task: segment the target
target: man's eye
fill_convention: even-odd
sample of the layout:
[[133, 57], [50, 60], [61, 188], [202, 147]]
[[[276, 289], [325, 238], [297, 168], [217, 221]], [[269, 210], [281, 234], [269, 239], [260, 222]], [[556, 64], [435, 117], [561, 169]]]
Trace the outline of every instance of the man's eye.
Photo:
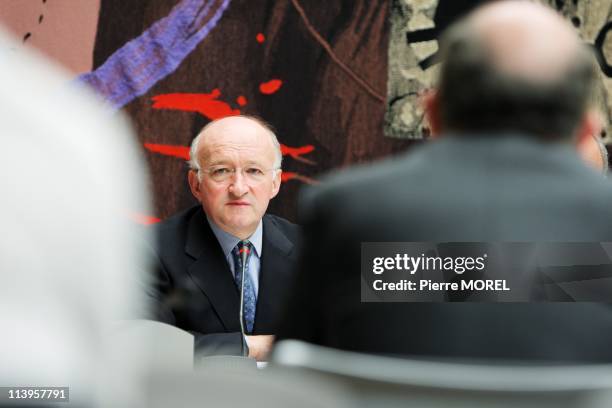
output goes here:
[[258, 168], [252, 167], [246, 169], [246, 173], [249, 175], [255, 176], [264, 175], [263, 170], [262, 170]]
[[230, 172], [229, 168], [214, 168], [216, 169], [212, 169], [211, 174], [214, 176], [220, 176], [225, 175], [230, 173]]

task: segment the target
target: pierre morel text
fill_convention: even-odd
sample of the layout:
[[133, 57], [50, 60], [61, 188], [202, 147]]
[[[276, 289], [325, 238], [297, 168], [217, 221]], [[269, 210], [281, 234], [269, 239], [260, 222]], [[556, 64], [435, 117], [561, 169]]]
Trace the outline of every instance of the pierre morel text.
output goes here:
[[404, 279], [394, 282], [385, 282], [382, 280], [373, 280], [373, 290], [378, 291], [464, 291], [468, 290], [473, 291], [511, 291], [505, 279], [485, 280], [463, 280], [459, 282], [438, 282], [426, 279], [422, 279], [417, 282]]

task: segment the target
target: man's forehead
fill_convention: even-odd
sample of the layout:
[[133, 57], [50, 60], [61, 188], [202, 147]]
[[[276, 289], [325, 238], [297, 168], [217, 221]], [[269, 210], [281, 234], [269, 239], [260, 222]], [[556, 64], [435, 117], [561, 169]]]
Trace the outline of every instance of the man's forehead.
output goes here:
[[250, 160], [265, 159], [274, 155], [270, 147], [264, 144], [238, 143], [233, 143], [230, 141], [212, 141], [209, 143], [204, 143], [202, 147], [199, 151], [199, 156], [202, 158], [230, 158], [241, 157], [241, 159], [252, 159]]
[[251, 118], [239, 116], [231, 116], [215, 121], [207, 128], [205, 133], [214, 135], [219, 134], [223, 135], [240, 134], [246, 133], [247, 134], [266, 134], [268, 130], [257, 121]]
[[264, 160], [270, 157], [274, 158], [274, 148], [268, 131], [255, 122], [245, 120], [222, 124], [224, 126], [213, 126], [204, 133], [198, 147], [198, 157], [206, 159], [218, 159], [229, 158], [241, 155], [246, 155], [255, 161]]

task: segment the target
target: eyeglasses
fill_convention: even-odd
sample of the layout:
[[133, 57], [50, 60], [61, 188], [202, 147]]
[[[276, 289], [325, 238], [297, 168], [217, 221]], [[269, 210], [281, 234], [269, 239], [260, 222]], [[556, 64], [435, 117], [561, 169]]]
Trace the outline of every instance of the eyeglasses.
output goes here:
[[203, 172], [209, 176], [213, 181], [221, 183], [222, 182], [226, 182], [235, 176], [236, 172], [240, 169], [241, 174], [247, 182], [254, 184], [262, 182], [270, 172], [280, 170], [277, 168], [265, 169], [255, 166], [233, 168], [225, 166], [214, 166], [207, 169], [200, 169], [199, 171]]

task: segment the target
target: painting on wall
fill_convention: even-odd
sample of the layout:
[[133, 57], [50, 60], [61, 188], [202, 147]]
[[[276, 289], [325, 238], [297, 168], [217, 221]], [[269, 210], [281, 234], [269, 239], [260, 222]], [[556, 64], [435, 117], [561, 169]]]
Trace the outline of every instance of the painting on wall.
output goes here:
[[[437, 68], [438, 35], [452, 22], [486, 0], [308, 0], [92, 0], [76, 2], [72, 0], [3, 0], [0, 4], [0, 22], [14, 34], [24, 47], [35, 47], [70, 70], [76, 80], [94, 89], [114, 110], [125, 112], [132, 120], [149, 168], [150, 187], [154, 198], [154, 212], [138, 216], [139, 222], [154, 223], [196, 203], [190, 192], [186, 179], [189, 145], [202, 127], [216, 118], [240, 113], [262, 117], [275, 128], [283, 150], [283, 183], [279, 195], [270, 203], [269, 212], [296, 221], [299, 191], [308, 185], [317, 184], [327, 172], [350, 165], [368, 162], [407, 150], [430, 134], [418, 99], [423, 91], [432, 88]], [[610, 141], [612, 54], [612, 0], [545, 0], [573, 23], [585, 42], [594, 49], [601, 72], [601, 82], [596, 99], [609, 123], [603, 138]]]
[[[420, 94], [433, 87], [438, 65], [437, 55], [439, 34], [455, 20], [488, 0], [392, 0], [390, 7], [390, 35], [389, 50], [387, 108], [385, 119], [385, 135], [393, 138], [410, 139], [426, 139], [430, 133], [419, 102]], [[600, 85], [594, 94], [594, 102], [602, 112], [607, 125], [602, 135], [605, 142], [610, 142], [612, 115], [612, 37], [612, 0], [539, 0], [558, 11], [573, 24], [586, 44], [593, 48], [600, 70]]]
[[[383, 137], [383, 124], [386, 102], [387, 66], [387, 46], [389, 42], [389, 1], [319, 0], [97, 0], [78, 2], [71, 0], [30, 1], [27, 10], [13, 0], [5, 0], [0, 9], [24, 45], [36, 45], [50, 56], [50, 42], [69, 53], [85, 42], [84, 54], [88, 69], [72, 69], [79, 81], [94, 89], [113, 109], [127, 113], [132, 120], [149, 167], [155, 211], [140, 218], [142, 222], [155, 222], [196, 203], [186, 181], [188, 147], [201, 128], [213, 119], [240, 113], [262, 117], [275, 128], [283, 150], [283, 183], [280, 193], [270, 204], [269, 212], [297, 220], [297, 198], [301, 188], [318, 182], [330, 170], [383, 157], [406, 149], [410, 142]], [[96, 17], [87, 21], [94, 35], [81, 36], [74, 22], [74, 38], [57, 35], [74, 16], [85, 2]], [[66, 56], [55, 55], [60, 62], [66, 62]], [[44, 14], [42, 24], [37, 23], [40, 14]]]

